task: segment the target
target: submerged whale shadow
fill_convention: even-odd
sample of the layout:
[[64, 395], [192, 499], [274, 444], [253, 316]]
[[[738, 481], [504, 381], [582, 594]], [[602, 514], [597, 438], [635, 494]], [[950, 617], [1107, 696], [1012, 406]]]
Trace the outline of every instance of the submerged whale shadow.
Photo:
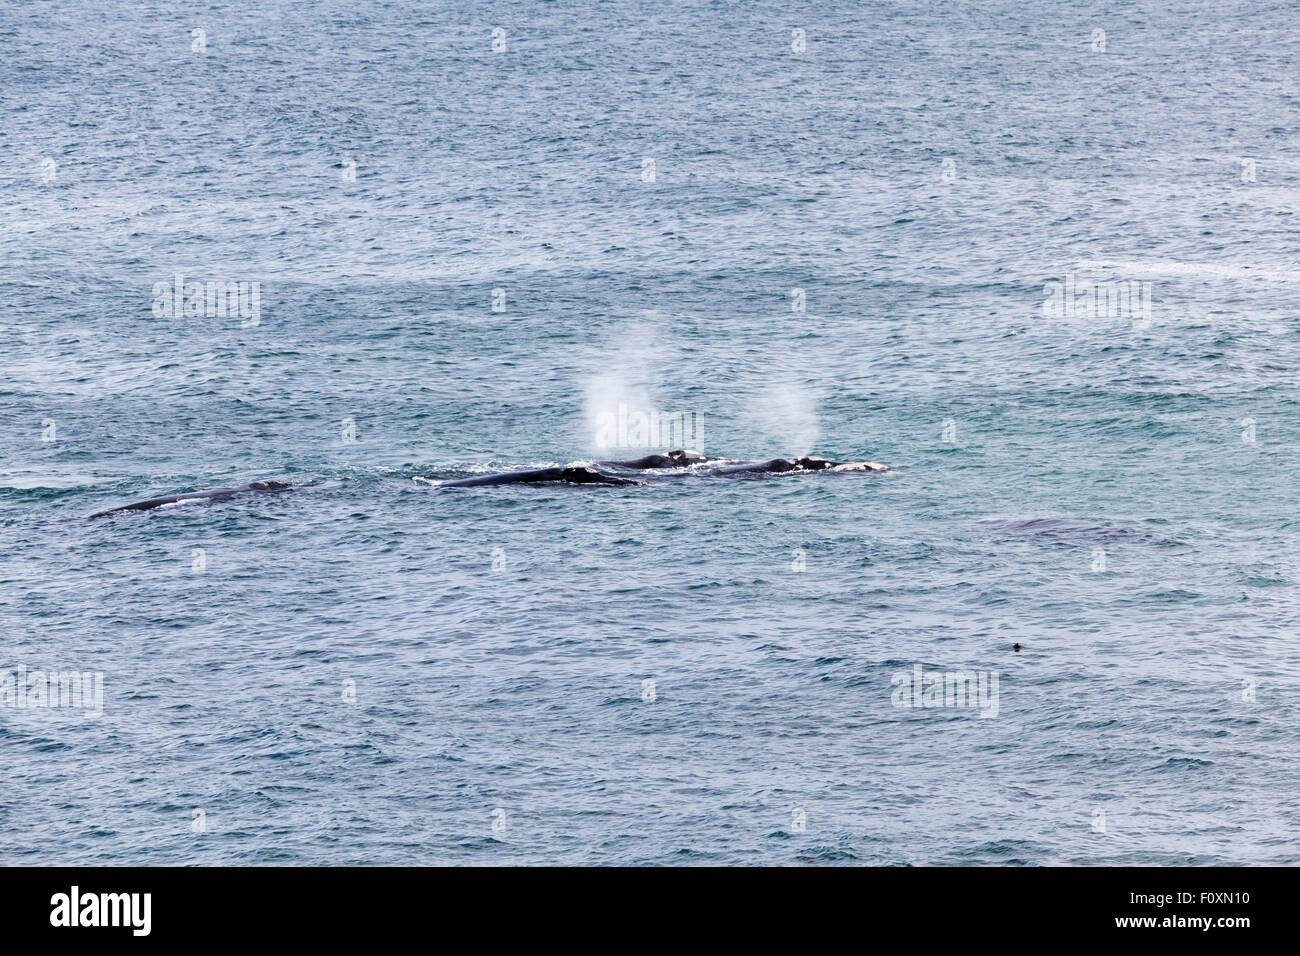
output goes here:
[[1045, 517], [1027, 518], [988, 518], [976, 520], [975, 524], [983, 529], [1007, 535], [1024, 536], [1055, 542], [1154, 543], [1156, 539], [1146, 533], [1129, 528], [1115, 527], [1066, 519]]

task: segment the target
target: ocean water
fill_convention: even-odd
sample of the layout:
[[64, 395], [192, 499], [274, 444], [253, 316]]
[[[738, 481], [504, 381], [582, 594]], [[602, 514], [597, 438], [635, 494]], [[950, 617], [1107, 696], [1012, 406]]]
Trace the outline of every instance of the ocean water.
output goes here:
[[[1297, 38], [1293, 3], [709, 2], [175, 4], [63, 0], [0, 6], [0, 671], [102, 673], [103, 709], [0, 706], [0, 864], [1293, 864], [1297, 862], [1300, 590], [1300, 298]], [[690, 475], [632, 488], [437, 488], [438, 479], [644, 453], [598, 447], [595, 425], [619, 409], [690, 414], [704, 452], [743, 458], [812, 453], [889, 463], [893, 472], [726, 480]], [[911, 707], [898, 689], [916, 670], [997, 675], [995, 707]], [[269, 477], [309, 484], [290, 493], [83, 520], [114, 503]], [[169, 315], [154, 287], [184, 281], [249, 283], [244, 314]]]

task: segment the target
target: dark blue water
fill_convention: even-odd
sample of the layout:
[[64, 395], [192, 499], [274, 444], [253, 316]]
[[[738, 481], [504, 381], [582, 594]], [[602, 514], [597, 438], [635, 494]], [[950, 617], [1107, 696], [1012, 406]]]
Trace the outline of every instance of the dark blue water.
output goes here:
[[[1300, 441], [1296, 6], [1196, 3], [341, 3], [173, 4], [80, 1], [0, 6], [0, 671], [102, 671], [103, 713], [0, 705], [0, 863], [904, 863], [911, 864], [1296, 863]], [[593, 423], [620, 405], [696, 415], [705, 452], [742, 457], [812, 453], [893, 464], [890, 474], [660, 480], [643, 488], [436, 488], [439, 479], [643, 452], [597, 448]], [[997, 713], [893, 706], [894, 681], [916, 668], [998, 674]], [[258, 283], [257, 314], [156, 315], [154, 285], [190, 281]], [[299, 492], [82, 521], [115, 503], [267, 477], [310, 484]], [[1149, 314], [1088, 307], [1049, 315], [1048, 282], [1144, 284]]]

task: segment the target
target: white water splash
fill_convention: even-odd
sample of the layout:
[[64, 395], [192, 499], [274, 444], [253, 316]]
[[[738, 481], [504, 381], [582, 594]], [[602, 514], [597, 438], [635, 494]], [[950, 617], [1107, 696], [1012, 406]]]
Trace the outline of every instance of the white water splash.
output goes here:
[[590, 449], [602, 455], [617, 445], [601, 440], [610, 429], [602, 427], [602, 423], [617, 419], [621, 408], [625, 418], [629, 411], [648, 414], [656, 408], [655, 382], [676, 357], [678, 350], [655, 323], [643, 323], [622, 329], [616, 338], [598, 355], [585, 385], [585, 399], [583, 421], [583, 437]]
[[747, 404], [744, 414], [753, 432], [771, 447], [773, 453], [788, 457], [798, 457], [816, 452], [820, 437], [819, 410], [821, 394], [806, 384], [790, 381], [778, 381], [759, 388]]

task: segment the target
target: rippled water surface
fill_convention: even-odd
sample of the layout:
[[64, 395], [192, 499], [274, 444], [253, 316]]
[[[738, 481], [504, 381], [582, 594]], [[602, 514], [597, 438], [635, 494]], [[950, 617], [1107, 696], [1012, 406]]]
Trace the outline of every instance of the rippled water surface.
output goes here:
[[[102, 671], [103, 713], [0, 706], [0, 863], [659, 863], [1086, 864], [1297, 863], [1300, 588], [1300, 315], [1295, 4], [1193, 3], [463, 3], [173, 4], [80, 1], [0, 6], [0, 669]], [[656, 478], [644, 487], [438, 489], [439, 479], [602, 458], [592, 421], [620, 405], [695, 414], [705, 452], [746, 458], [810, 453], [890, 463], [889, 474]], [[998, 673], [997, 710], [897, 707], [896, 679], [915, 669]], [[157, 315], [155, 284], [185, 281], [259, 282], [256, 317]], [[1149, 282], [1150, 315], [1048, 314], [1048, 283]], [[309, 485], [292, 492], [83, 520], [114, 503], [269, 478]]]

